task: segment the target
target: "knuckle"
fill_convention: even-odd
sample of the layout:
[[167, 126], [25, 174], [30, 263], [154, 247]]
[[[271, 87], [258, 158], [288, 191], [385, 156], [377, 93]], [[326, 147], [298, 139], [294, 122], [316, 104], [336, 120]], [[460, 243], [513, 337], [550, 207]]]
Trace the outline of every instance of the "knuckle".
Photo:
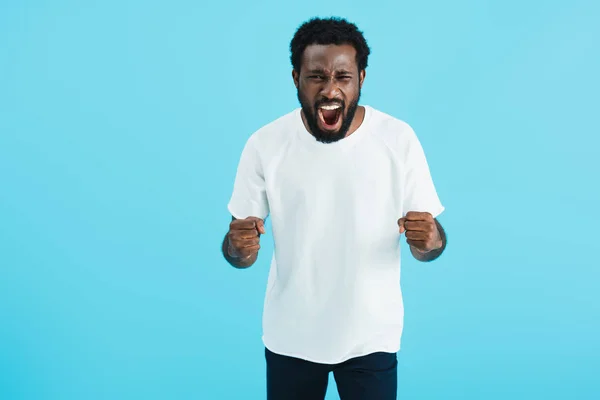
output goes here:
[[230, 225], [233, 229], [242, 229], [245, 224], [245, 220], [241, 220], [237, 219], [237, 220], [232, 221]]

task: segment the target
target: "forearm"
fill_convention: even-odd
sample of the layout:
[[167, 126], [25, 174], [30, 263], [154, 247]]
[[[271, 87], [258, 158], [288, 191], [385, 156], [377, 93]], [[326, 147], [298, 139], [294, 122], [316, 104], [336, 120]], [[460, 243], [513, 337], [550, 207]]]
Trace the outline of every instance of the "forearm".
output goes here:
[[229, 264], [236, 268], [241, 269], [247, 268], [251, 266], [256, 262], [258, 253], [253, 255], [248, 258], [244, 259], [235, 258], [229, 255], [228, 248], [229, 246], [228, 237], [226, 234], [222, 244], [222, 252], [224, 257]]
[[441, 247], [427, 252], [422, 252], [410, 245], [411, 252], [415, 259], [422, 262], [429, 262], [434, 260], [441, 256], [445, 249], [447, 240], [446, 238], [446, 234], [443, 228], [439, 222], [436, 219], [435, 221], [441, 240]]

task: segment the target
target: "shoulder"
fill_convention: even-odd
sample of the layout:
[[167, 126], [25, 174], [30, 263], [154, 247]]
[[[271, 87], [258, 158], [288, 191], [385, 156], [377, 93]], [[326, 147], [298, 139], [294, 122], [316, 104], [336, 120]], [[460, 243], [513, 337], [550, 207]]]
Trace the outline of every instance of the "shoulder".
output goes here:
[[299, 109], [295, 109], [266, 124], [251, 134], [247, 141], [250, 142], [259, 150], [263, 149], [266, 150], [271, 147], [277, 147], [290, 138], [290, 133], [294, 131], [297, 127], [299, 114]]
[[393, 148], [397, 151], [411, 147], [411, 145], [419, 143], [417, 136], [411, 125], [407, 122], [399, 118], [369, 106], [365, 106], [369, 108], [370, 115], [369, 120], [369, 124], [373, 135], [384, 141], [389, 146]]

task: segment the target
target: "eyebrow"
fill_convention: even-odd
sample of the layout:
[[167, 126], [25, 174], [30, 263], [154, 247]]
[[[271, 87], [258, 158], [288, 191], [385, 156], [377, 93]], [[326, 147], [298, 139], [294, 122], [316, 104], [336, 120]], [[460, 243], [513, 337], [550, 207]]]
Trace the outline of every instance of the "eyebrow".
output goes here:
[[[314, 69], [307, 71], [312, 74], [324, 74], [326, 70], [322, 69]], [[336, 74], [340, 74], [347, 75], [353, 74], [350, 71], [343, 69], [341, 70], [336, 71]]]

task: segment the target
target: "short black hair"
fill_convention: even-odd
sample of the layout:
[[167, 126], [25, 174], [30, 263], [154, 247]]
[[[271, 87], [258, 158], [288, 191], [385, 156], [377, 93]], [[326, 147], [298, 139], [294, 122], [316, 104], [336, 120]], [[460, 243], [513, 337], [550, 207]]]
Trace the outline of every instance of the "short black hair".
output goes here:
[[313, 18], [303, 23], [297, 30], [290, 44], [291, 58], [291, 62], [294, 70], [299, 72], [302, 61], [302, 56], [306, 47], [313, 44], [328, 45], [332, 44], [336, 45], [349, 44], [355, 48], [356, 52], [356, 60], [359, 72], [366, 69], [368, 64], [368, 57], [370, 53], [370, 49], [362, 33], [354, 23], [350, 23], [346, 19], [338, 17], [331, 17], [329, 18]]

